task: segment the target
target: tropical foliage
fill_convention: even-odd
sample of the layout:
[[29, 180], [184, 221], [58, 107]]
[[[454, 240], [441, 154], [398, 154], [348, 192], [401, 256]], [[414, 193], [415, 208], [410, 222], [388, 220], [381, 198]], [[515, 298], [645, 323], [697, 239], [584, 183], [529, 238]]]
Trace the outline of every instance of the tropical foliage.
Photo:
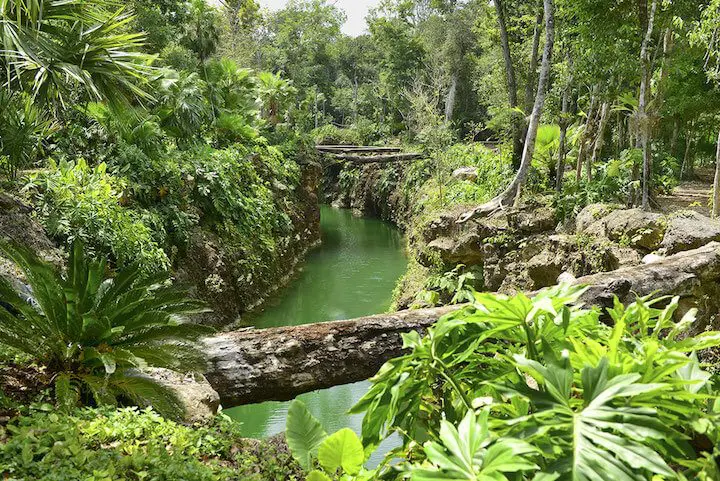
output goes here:
[[252, 481], [301, 480], [300, 468], [283, 448], [272, 442], [243, 440], [239, 424], [224, 416], [218, 416], [212, 423], [202, 426], [186, 426], [164, 418], [150, 409], [124, 408], [77, 409], [69, 413], [54, 412], [50, 405], [32, 406], [27, 415], [15, 420], [5, 428], [10, 438], [0, 444], [0, 467], [7, 479], [15, 481], [30, 479], [41, 481], [82, 480], [105, 481], [116, 480], [139, 481], [143, 480]]
[[81, 243], [76, 241], [71, 252], [67, 272], [63, 273], [25, 248], [4, 243], [0, 247], [4, 255], [13, 261], [22, 272], [31, 288], [32, 298], [28, 299], [5, 278], [0, 278], [0, 287], [3, 303], [1, 308], [0, 343], [27, 355], [30, 359], [47, 370], [53, 380], [56, 400], [62, 406], [69, 407], [79, 404], [116, 404], [124, 399], [139, 403], [150, 403], [160, 412], [173, 416], [183, 412], [172, 392], [158, 381], [142, 372], [148, 368], [163, 368], [176, 371], [202, 369], [205, 361], [193, 342], [200, 336], [209, 332], [208, 328], [185, 322], [183, 316], [203, 310], [202, 304], [188, 298], [184, 291], [171, 284], [164, 273], [144, 277], [138, 267], [129, 268], [113, 277], [107, 277], [105, 260], [96, 261], [86, 256]]
[[[715, 380], [696, 355], [720, 344], [720, 333], [707, 331], [693, 336], [694, 312], [690, 311], [678, 321], [672, 318], [678, 307], [678, 298], [639, 299], [626, 307], [619, 303], [605, 313], [576, 306], [583, 288], [557, 287], [543, 292], [534, 297], [476, 294], [472, 305], [441, 319], [423, 338], [417, 332], [402, 336], [410, 353], [388, 362], [374, 379], [371, 389], [352, 411], [364, 414], [362, 445], [343, 430], [329, 437], [300, 401], [293, 402], [288, 415], [287, 438], [294, 456], [305, 469], [322, 468], [312, 479], [409, 479], [421, 481], [447, 480], [600, 479], [635, 480], [664, 479], [714, 479], [718, 475], [717, 450], [720, 403]], [[362, 469], [362, 446], [367, 454], [394, 432], [404, 440], [374, 472]], [[342, 477], [333, 477], [342, 466]], [[612, 323], [604, 323], [601, 314]]]
[[716, 474], [717, 421], [720, 403], [712, 376], [696, 355], [720, 343], [719, 332], [691, 333], [695, 314], [691, 311], [678, 321], [673, 320], [679, 299], [640, 299], [626, 307], [618, 303], [606, 312], [576, 307], [582, 289], [561, 287], [547, 290], [534, 297], [476, 294], [472, 305], [441, 319], [423, 338], [415, 332], [403, 336], [410, 353], [388, 362], [373, 380], [373, 386], [352, 412], [363, 413], [363, 444], [372, 448], [392, 433], [400, 433], [404, 446], [389, 455], [405, 458], [411, 479], [601, 479], [610, 472], [613, 480], [647, 480], [659, 475], [667, 479], [712, 479]]

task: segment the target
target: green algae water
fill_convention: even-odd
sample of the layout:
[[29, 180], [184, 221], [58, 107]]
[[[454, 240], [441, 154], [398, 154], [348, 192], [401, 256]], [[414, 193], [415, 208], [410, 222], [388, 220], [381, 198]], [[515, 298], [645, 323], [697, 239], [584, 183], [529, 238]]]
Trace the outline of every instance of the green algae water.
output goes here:
[[[406, 268], [403, 236], [394, 226], [376, 219], [354, 217], [350, 211], [321, 206], [321, 227], [322, 245], [309, 254], [302, 270], [290, 286], [279, 293], [275, 302], [270, 302], [252, 323], [258, 328], [265, 328], [353, 318], [385, 312], [389, 308], [395, 284]], [[367, 381], [312, 392], [299, 396], [330, 433], [347, 426], [360, 434], [362, 416], [348, 416], [347, 412], [369, 388]], [[266, 402], [259, 404], [240, 406], [224, 411], [242, 424], [243, 434], [248, 437], [261, 438], [284, 432], [288, 402]], [[371, 458], [371, 464], [380, 460]]]

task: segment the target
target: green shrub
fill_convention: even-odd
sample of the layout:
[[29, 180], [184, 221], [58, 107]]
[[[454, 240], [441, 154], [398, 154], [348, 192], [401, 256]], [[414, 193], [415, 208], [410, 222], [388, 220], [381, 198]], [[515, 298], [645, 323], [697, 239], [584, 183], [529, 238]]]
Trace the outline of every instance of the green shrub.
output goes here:
[[22, 271], [32, 290], [34, 305], [4, 277], [0, 277], [0, 343], [27, 355], [32, 362], [42, 367], [54, 383], [57, 402], [65, 408], [81, 403], [115, 404], [120, 400], [151, 404], [167, 415], [182, 415], [182, 409], [172, 392], [141, 372], [146, 368], [163, 368], [177, 371], [200, 370], [204, 367], [204, 358], [194, 345], [198, 337], [209, 332], [209, 328], [185, 322], [182, 316], [204, 311], [202, 304], [188, 298], [185, 292], [170, 284], [165, 275], [143, 276], [138, 268], [128, 269], [113, 277], [107, 277], [106, 262], [89, 260], [85, 255], [80, 243], [76, 241], [69, 258], [67, 274], [40, 259], [28, 249], [4, 243], [0, 243], [0, 251]]
[[[416, 165], [405, 179], [403, 189], [415, 193], [413, 203], [416, 213], [422, 213], [424, 217], [430, 217], [434, 212], [460, 205], [478, 204], [490, 199], [506, 186], [508, 179], [512, 177], [509, 154], [495, 152], [478, 143], [471, 144], [456, 144], [446, 150], [436, 153], [422, 165]], [[452, 177], [452, 172], [461, 167], [471, 167], [477, 170], [477, 180], [459, 180]]]
[[26, 188], [34, 194], [38, 216], [51, 235], [71, 243], [78, 238], [101, 255], [110, 255], [121, 266], [127, 266], [139, 261], [147, 272], [163, 271], [169, 267], [168, 258], [152, 237], [152, 232], [140, 219], [139, 214], [123, 207], [124, 198], [123, 193], [127, 185], [125, 180], [106, 173], [106, 164], [101, 164], [94, 168], [89, 167], [82, 158], [77, 163], [64, 161], [57, 165], [51, 162], [48, 170], [31, 176]]
[[317, 145], [362, 145], [362, 139], [358, 132], [353, 129], [341, 128], [328, 124], [314, 129], [310, 134]]
[[422, 337], [416, 333], [402, 335], [409, 353], [384, 364], [369, 391], [350, 412], [363, 414], [363, 445], [374, 446], [393, 432], [403, 437], [403, 447], [390, 454], [404, 460], [394, 471], [382, 468], [373, 479], [396, 472], [410, 472], [412, 480], [545, 479], [609, 479], [625, 481], [659, 479], [717, 479], [720, 436], [720, 398], [716, 379], [698, 358], [698, 353], [720, 346], [720, 332], [706, 331], [693, 336], [694, 309], [676, 322], [679, 298], [639, 299], [626, 307], [617, 302], [607, 312], [610, 322], [602, 322], [599, 310], [576, 307], [583, 288], [558, 287], [543, 291], [531, 299], [521, 294], [511, 297], [492, 294], [475, 294], [472, 305], [442, 318]]
[[439, 273], [431, 275], [426, 279], [423, 289], [415, 296], [415, 301], [411, 307], [433, 307], [437, 305], [441, 305], [456, 304], [471, 301], [475, 290], [482, 290], [484, 279], [483, 277], [482, 266], [472, 266], [468, 268], [464, 264], [459, 264], [451, 270], [443, 273]]
[[10, 423], [5, 430], [6, 439], [0, 445], [0, 470], [8, 481], [66, 481], [70, 480], [107, 481], [286, 481], [300, 480], [297, 466], [286, 451], [268, 442], [251, 443], [241, 438], [238, 424], [224, 416], [218, 416], [210, 426], [183, 426], [163, 418], [149, 409], [140, 411], [131, 407], [119, 410], [105, 408], [101, 409], [80, 409], [68, 414], [31, 410], [30, 415], [20, 417]]

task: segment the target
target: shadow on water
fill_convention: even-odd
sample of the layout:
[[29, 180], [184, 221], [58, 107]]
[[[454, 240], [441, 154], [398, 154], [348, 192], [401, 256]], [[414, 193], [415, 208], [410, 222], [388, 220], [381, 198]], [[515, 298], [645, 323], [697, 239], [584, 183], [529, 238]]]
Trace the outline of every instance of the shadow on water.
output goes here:
[[[252, 324], [259, 328], [273, 327], [352, 318], [385, 312], [389, 307], [394, 286], [407, 267], [402, 234], [391, 225], [377, 219], [355, 218], [350, 211], [323, 206], [321, 210], [321, 227], [322, 245], [309, 254], [302, 270], [293, 283], [279, 293], [278, 298], [253, 320]], [[354, 405], [367, 390], [370, 383], [364, 381], [309, 393], [299, 396], [330, 433], [347, 426], [360, 433], [362, 416], [347, 416], [347, 410]], [[266, 402], [260, 404], [241, 406], [225, 410], [227, 414], [242, 423], [244, 435], [257, 438], [269, 436], [284, 431], [288, 402]], [[371, 464], [379, 462], [384, 451], [382, 447], [370, 460]]]

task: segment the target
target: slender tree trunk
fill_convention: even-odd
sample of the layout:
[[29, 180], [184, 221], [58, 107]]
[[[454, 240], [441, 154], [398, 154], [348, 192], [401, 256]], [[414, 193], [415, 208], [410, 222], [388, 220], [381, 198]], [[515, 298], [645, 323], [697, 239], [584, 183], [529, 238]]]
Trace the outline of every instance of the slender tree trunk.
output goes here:
[[525, 88], [525, 107], [524, 109], [527, 115], [530, 115], [533, 107], [534, 97], [533, 93], [534, 82], [538, 65], [538, 61], [540, 40], [544, 12], [541, 4], [538, 2], [538, 10], [533, 35], [533, 40], [527, 80]]
[[545, 43], [534, 107], [531, 115], [520, 168], [516, 174], [513, 181], [504, 192], [487, 203], [465, 213], [458, 220], [459, 224], [481, 215], [486, 215], [504, 207], [509, 203], [513, 201], [517, 202], [520, 198], [521, 190], [525, 183], [530, 169], [534, 152], [536, 139], [541, 117], [544, 107], [547, 88], [549, 81], [555, 36], [555, 21], [553, 0], [544, 0], [545, 24]]
[[602, 106], [601, 110], [600, 119], [598, 130], [591, 160], [590, 161], [587, 166], [587, 175], [588, 181], [592, 181], [592, 167], [600, 158], [604, 143], [605, 130], [607, 125], [609, 110], [609, 102], [605, 101]]
[[451, 122], [453, 117], [456, 99], [458, 80], [459, 75], [458, 75], [457, 71], [453, 73], [451, 81], [447, 95], [445, 105], [445, 118], [446, 122]]
[[695, 178], [694, 169], [694, 154], [692, 148], [692, 146], [695, 140], [692, 135], [692, 123], [691, 126], [688, 130], [686, 134], [686, 142], [685, 151], [681, 168], [680, 177], [682, 179], [691, 180]]
[[522, 136], [523, 122], [519, 119], [515, 110], [518, 106], [517, 87], [515, 72], [510, 51], [509, 40], [505, 18], [505, 12], [503, 4], [503, 0], [495, 0], [494, 3], [496, 11], [505, 66], [509, 105], [513, 111], [512, 116], [513, 140], [513, 165], [516, 169], [520, 166], [522, 151]]
[[571, 87], [571, 81], [563, 93], [560, 120], [560, 134], [558, 154], [558, 159], [556, 173], [556, 191], [561, 193], [565, 169], [565, 163], [567, 152], [567, 132], [569, 121], [568, 117], [569, 109], [569, 99]]
[[319, 120], [318, 116], [319, 112], [318, 105], [318, 95], [316, 91], [315, 95], [314, 104], [315, 115], [314, 116], [314, 121], [315, 128], [316, 130], [319, 126]]
[[357, 75], [354, 76], [353, 93], [353, 119], [354, 123], [357, 123], [358, 117], [358, 109], [359, 111], [358, 105], [359, 87]]
[[[646, 24], [646, 28], [641, 46], [640, 63], [641, 61], [641, 78], [640, 95], [638, 107], [638, 113], [640, 136], [643, 153], [642, 192], [642, 208], [646, 210], [650, 209], [650, 187], [652, 171], [652, 157], [651, 132], [649, 118], [647, 112], [647, 106], [649, 101], [651, 74], [651, 67], [649, 53], [649, 45], [652, 37], [657, 6], [657, 0], [652, 0], [651, 10], [648, 14], [646, 0], [638, 0], [640, 10], [641, 26]], [[646, 20], [644, 23], [642, 19]]]
[[679, 135], [679, 130], [680, 126], [679, 122], [676, 118], [673, 123], [673, 131], [671, 136], [670, 145], [669, 150], [670, 148], [670, 155], [674, 157], [676, 153], [677, 147], [677, 142]]
[[591, 138], [593, 121], [595, 114], [596, 98], [593, 92], [587, 116], [584, 130], [580, 138], [580, 143], [578, 148], [578, 152], [576, 168], [576, 181], [580, 182], [582, 175], [582, 169], [586, 155], [586, 151], [588, 146], [589, 140]]
[[720, 132], [718, 138], [716, 152], [716, 167], [713, 186], [713, 202], [712, 217], [717, 218], [720, 213]]

